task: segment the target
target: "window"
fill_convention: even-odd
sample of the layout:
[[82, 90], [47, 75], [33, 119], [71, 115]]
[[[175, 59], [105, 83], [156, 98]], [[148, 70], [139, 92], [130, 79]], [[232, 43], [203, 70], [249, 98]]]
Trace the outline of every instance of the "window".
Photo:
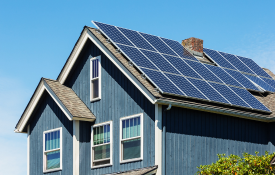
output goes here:
[[104, 166], [108, 166], [112, 165], [112, 122], [104, 122], [106, 123], [99, 124], [92, 126], [92, 137], [91, 135], [92, 141], [92, 152], [91, 150], [92, 156], [91, 160], [92, 164], [92, 168], [95, 168]]
[[120, 119], [120, 163], [142, 160], [143, 156], [143, 114], [139, 114], [135, 115], [126, 117]]
[[45, 131], [43, 133], [43, 170], [44, 172], [48, 172], [52, 171], [61, 170], [62, 168], [62, 128], [58, 128], [56, 129]]
[[101, 99], [101, 58], [102, 57], [99, 56], [91, 58], [90, 67], [90, 100], [93, 101]]

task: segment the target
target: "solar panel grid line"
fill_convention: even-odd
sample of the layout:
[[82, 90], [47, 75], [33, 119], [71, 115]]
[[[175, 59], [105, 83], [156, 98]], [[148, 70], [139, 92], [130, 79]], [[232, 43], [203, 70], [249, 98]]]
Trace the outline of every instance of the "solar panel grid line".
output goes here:
[[178, 56], [180, 57], [180, 55], [178, 55], [178, 53], [174, 51], [175, 50], [171, 48], [167, 43], [163, 41], [161, 37], [158, 38], [168, 47]]
[[254, 71], [245, 64], [242, 60], [237, 57], [237, 55], [234, 55], [237, 59], [243, 63], [247, 68], [253, 72], [253, 74], [257, 75]]
[[261, 87], [264, 91], [272, 93], [275, 91], [275, 88], [268, 83], [267, 83], [260, 78], [259, 76], [245, 75], [245, 76], [259, 86], [260, 89]]
[[218, 54], [219, 54], [232, 66], [237, 70], [239, 70], [229, 61], [218, 51], [217, 50]]

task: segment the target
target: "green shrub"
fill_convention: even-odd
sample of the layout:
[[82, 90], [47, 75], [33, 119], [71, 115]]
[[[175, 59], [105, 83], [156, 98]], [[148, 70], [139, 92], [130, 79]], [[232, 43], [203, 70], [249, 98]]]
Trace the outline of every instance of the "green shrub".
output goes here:
[[231, 155], [227, 157], [223, 154], [218, 154], [218, 161], [209, 165], [200, 165], [200, 167], [196, 167], [200, 170], [195, 174], [200, 175], [232, 175], [258, 175], [260, 174], [275, 175], [275, 166], [271, 166], [270, 163], [275, 154], [275, 153], [271, 154], [265, 151], [265, 155], [259, 156], [258, 157], [258, 152], [254, 152], [256, 153], [256, 155], [252, 155], [247, 153], [243, 153], [243, 157], [242, 158], [239, 156], [235, 155]]

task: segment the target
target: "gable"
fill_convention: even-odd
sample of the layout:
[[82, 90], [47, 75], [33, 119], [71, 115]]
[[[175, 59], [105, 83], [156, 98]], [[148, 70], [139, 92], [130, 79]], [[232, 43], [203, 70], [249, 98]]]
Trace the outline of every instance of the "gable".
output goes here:
[[30, 101], [16, 126], [15, 132], [26, 132], [26, 125], [28, 122], [40, 101], [44, 92], [47, 92], [60, 108], [64, 113], [69, 120], [75, 120], [94, 121], [95, 117], [92, 113], [78, 97], [73, 91], [73, 90], [67, 87], [62, 85], [58, 82], [57, 81], [48, 79], [42, 78], [35, 91]]

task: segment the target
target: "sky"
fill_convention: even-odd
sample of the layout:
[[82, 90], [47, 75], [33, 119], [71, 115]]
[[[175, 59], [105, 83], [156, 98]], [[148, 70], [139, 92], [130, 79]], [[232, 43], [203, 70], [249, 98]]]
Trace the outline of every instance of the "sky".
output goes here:
[[27, 134], [17, 134], [13, 132], [16, 125], [32, 95], [41, 77], [56, 79], [73, 48], [84, 26], [96, 27], [90, 22], [93, 20], [179, 41], [192, 37], [204, 39], [204, 47], [251, 58], [262, 67], [268, 68], [275, 73], [275, 0], [260, 1], [252, 0], [222, 0], [218, 1], [210, 0], [172, 0], [168, 1], [156, 0], [119, 0], [81, 1], [65, 0], [30, 1], [0, 0], [0, 7], [0, 120], [0, 166], [1, 174], [26, 175], [27, 161]]

